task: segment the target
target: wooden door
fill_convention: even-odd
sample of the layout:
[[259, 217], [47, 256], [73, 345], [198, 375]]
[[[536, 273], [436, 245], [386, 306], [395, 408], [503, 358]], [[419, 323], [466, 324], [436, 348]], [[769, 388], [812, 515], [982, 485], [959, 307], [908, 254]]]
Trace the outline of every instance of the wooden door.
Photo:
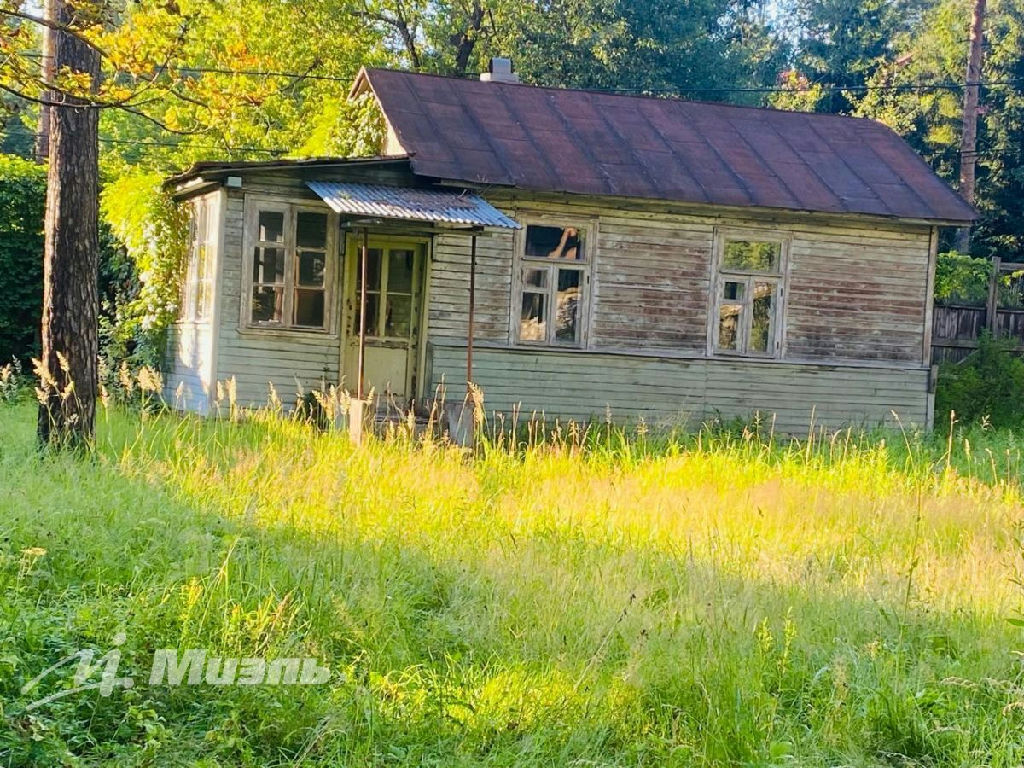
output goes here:
[[[397, 238], [370, 238], [367, 263], [366, 320], [363, 375], [363, 391], [365, 396], [372, 390], [389, 405], [404, 407], [414, 396], [419, 345], [419, 333], [422, 310], [426, 244], [422, 241]], [[346, 339], [344, 357], [345, 386], [352, 394], [357, 391], [361, 279], [360, 259], [361, 237], [351, 237], [346, 260]]]

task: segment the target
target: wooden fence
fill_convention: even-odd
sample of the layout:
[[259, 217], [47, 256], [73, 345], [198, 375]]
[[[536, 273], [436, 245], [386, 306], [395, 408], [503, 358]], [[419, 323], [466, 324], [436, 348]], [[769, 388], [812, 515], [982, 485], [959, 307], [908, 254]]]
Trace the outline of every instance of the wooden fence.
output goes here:
[[1024, 308], [1004, 308], [999, 306], [1000, 279], [1004, 274], [1024, 272], [1024, 264], [1002, 262], [995, 258], [986, 307], [960, 304], [935, 305], [933, 315], [932, 358], [934, 363], [961, 361], [977, 348], [983, 329], [990, 329], [993, 336], [1015, 340], [1019, 351], [1024, 352]]

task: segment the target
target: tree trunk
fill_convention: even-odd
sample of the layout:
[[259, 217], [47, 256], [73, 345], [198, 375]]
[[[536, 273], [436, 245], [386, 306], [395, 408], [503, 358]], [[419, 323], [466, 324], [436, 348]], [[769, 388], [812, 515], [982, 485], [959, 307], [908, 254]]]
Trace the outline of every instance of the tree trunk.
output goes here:
[[[49, 155], [50, 135], [51, 107], [43, 103], [39, 108], [39, 118], [35, 144], [35, 157], [37, 162], [42, 163], [48, 159]], [[54, 37], [45, 28], [42, 39], [41, 76], [46, 83], [53, 83], [55, 74], [52, 45]], [[49, 19], [55, 18], [54, 7], [55, 0], [44, 0], [44, 18]], [[48, 91], [43, 93], [44, 101], [52, 100], [54, 94]]]
[[[976, 196], [977, 129], [982, 71], [984, 39], [984, 18], [986, 10], [986, 0], [974, 0], [970, 36], [970, 45], [964, 94], [962, 139], [961, 143], [959, 191], [964, 200], [973, 206]], [[970, 252], [971, 228], [967, 226], [958, 230], [956, 241], [957, 252], [966, 253]]]
[[[50, 152], [45, 227], [40, 410], [38, 416], [38, 435], [42, 445], [77, 446], [89, 443], [94, 433], [98, 379], [98, 173], [98, 110], [74, 98], [64, 98], [63, 103], [50, 109]], [[99, 79], [100, 59], [97, 51], [68, 33], [47, 28], [56, 72], [66, 69], [90, 75], [95, 86]], [[52, 22], [68, 24], [71, 18], [66, 0], [53, 0], [47, 9], [53, 13]]]

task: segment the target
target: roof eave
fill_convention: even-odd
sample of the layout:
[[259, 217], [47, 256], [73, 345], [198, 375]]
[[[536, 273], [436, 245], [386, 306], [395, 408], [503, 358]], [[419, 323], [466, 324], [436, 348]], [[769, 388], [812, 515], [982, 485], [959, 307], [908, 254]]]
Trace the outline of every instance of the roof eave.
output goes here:
[[544, 190], [519, 186], [448, 178], [435, 180], [438, 186], [466, 189], [471, 189], [483, 195], [490, 191], [499, 190], [509, 193], [525, 193], [537, 195], [565, 196], [577, 199], [596, 198], [612, 201], [633, 201], [639, 205], [645, 202], [672, 205], [683, 209], [729, 211], [738, 213], [756, 211], [771, 214], [801, 215], [819, 218], [854, 218], [864, 221], [877, 221], [898, 222], [922, 226], [944, 226], [957, 227], [970, 226], [981, 217], [975, 210], [971, 218], [925, 218], [850, 211], [825, 211], [821, 210], [759, 206], [734, 206], [695, 201], [621, 195], [600, 195], [548, 189]]
[[165, 189], [174, 188], [173, 194], [192, 194], [194, 183], [212, 182], [227, 176], [255, 172], [278, 170], [302, 170], [310, 168], [322, 168], [367, 165], [389, 165], [409, 162], [410, 156], [405, 154], [386, 156], [323, 158], [301, 158], [270, 161], [241, 161], [235, 163], [198, 162], [183, 172], [168, 177], [162, 184]]

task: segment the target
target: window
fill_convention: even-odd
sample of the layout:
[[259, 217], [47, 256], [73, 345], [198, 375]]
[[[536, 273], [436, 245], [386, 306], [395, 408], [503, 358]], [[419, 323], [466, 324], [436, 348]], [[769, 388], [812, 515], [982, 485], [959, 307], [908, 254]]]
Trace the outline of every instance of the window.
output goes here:
[[[414, 298], [417, 289], [416, 278], [418, 271], [418, 249], [411, 247], [386, 247], [368, 247], [367, 254], [366, 326], [364, 331], [368, 337], [387, 339], [408, 339], [412, 337], [414, 322], [413, 314]], [[358, 301], [362, 287], [362, 277], [357, 260], [355, 272], [355, 295]], [[359, 329], [359, 308], [357, 303], [354, 328]]]
[[777, 356], [781, 345], [779, 323], [783, 286], [783, 263], [786, 255], [784, 240], [741, 239], [727, 236], [722, 238], [719, 258], [712, 346], [716, 353], [772, 357]]
[[523, 234], [523, 247], [519, 262], [518, 298], [514, 303], [514, 312], [518, 312], [518, 320], [514, 324], [516, 341], [526, 344], [584, 346], [587, 288], [589, 284], [590, 259], [587, 249], [588, 229], [567, 223], [559, 225], [528, 223]]
[[251, 272], [247, 292], [249, 297], [247, 322], [251, 327], [288, 328], [299, 330], [328, 330], [332, 263], [330, 255], [333, 242], [330, 224], [331, 216], [326, 212], [268, 203], [259, 205], [250, 212], [250, 234]]
[[213, 271], [212, 258], [214, 249], [213, 234], [216, 230], [214, 218], [216, 211], [210, 199], [200, 198], [194, 201], [190, 218], [189, 251], [185, 282], [183, 288], [180, 319], [190, 322], [204, 322], [210, 318], [213, 291]]

